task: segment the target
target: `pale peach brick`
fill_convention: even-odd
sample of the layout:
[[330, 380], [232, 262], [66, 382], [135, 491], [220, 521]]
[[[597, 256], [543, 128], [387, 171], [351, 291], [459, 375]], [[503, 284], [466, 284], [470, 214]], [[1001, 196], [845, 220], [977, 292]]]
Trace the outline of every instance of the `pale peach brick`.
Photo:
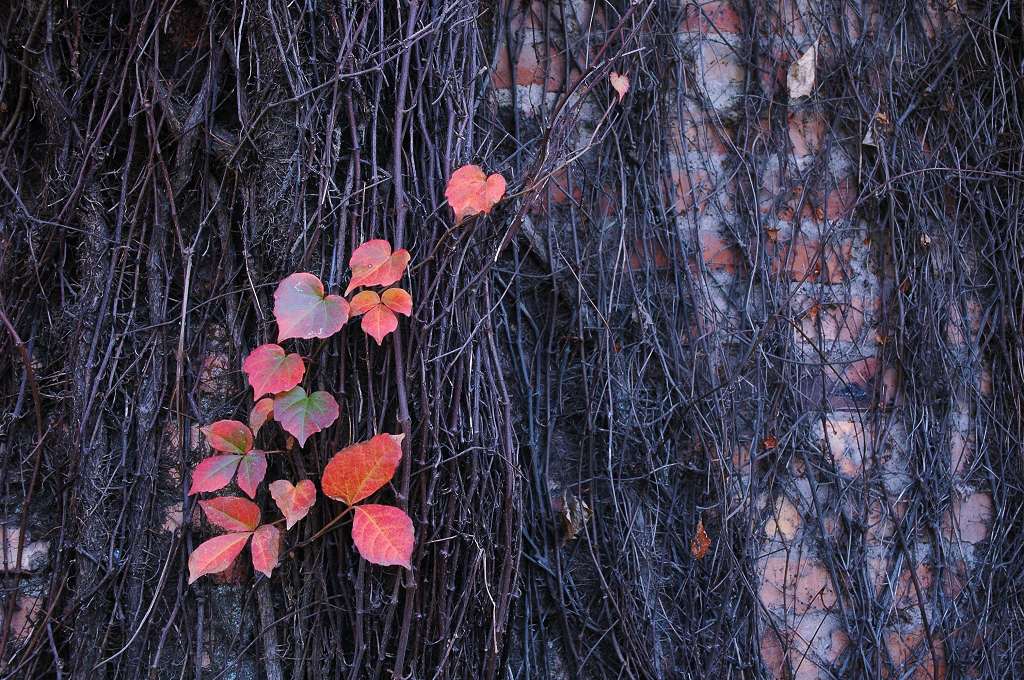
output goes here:
[[703, 230], [699, 235], [701, 254], [705, 265], [712, 271], [724, 272], [732, 274], [736, 272], [739, 256], [737, 247], [731, 244], [719, 232]]
[[824, 613], [810, 613], [799, 617], [794, 628], [793, 643], [789, 651], [789, 659], [793, 674], [793, 680], [816, 680], [822, 677], [833, 677], [825, 669], [837, 660], [849, 646], [849, 638], [843, 630], [837, 617]]
[[799, 615], [812, 610], [829, 610], [836, 604], [837, 596], [827, 566], [821, 561], [805, 556], [797, 565], [796, 573], [794, 577], [794, 588], [795, 610]]
[[[43, 598], [25, 594], [19, 594], [9, 622], [0, 621], [0, 625], [7, 627], [7, 631], [10, 638], [19, 641], [24, 641], [31, 634], [33, 625], [42, 613]], [[0, 609], [0, 616], [6, 612], [6, 607]]]
[[944, 532], [950, 540], [957, 540], [972, 544], [984, 541], [988, 538], [991, 525], [993, 508], [991, 495], [980, 491], [972, 493], [961, 499], [956, 499], [944, 518], [943, 527]]
[[849, 277], [849, 262], [851, 254], [851, 243], [848, 239], [837, 243], [825, 243], [805, 235], [800, 235], [778, 245], [774, 250], [772, 265], [773, 272], [785, 275], [797, 282], [807, 281], [827, 283], [841, 283]]
[[742, 29], [740, 18], [730, 2], [723, 0], [696, 0], [685, 2], [680, 31], [713, 34], [732, 34], [739, 33]]
[[800, 512], [786, 496], [780, 496], [776, 501], [772, 510], [772, 514], [765, 523], [764, 531], [768, 538], [781, 540], [787, 543], [793, 541], [799, 531], [802, 524], [802, 520]]
[[859, 474], [866, 465], [870, 464], [871, 459], [867, 455], [872, 429], [854, 418], [829, 417], [822, 426], [820, 442], [826, 455], [830, 454], [840, 474], [847, 477], [853, 477]]

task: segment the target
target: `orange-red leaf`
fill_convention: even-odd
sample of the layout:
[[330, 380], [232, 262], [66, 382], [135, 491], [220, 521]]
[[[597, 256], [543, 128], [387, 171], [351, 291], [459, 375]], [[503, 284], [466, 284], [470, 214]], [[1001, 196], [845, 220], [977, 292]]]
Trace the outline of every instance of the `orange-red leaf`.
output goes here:
[[248, 452], [253, 446], [253, 434], [246, 425], [236, 420], [220, 420], [200, 429], [213, 449], [224, 452], [242, 454]]
[[376, 239], [365, 242], [354, 250], [349, 263], [352, 270], [352, 278], [346, 290], [346, 295], [357, 287], [364, 286], [387, 286], [400, 280], [410, 260], [410, 254], [406, 249], [400, 249], [392, 254], [392, 247], [389, 241], [381, 239]]
[[466, 217], [480, 213], [489, 213], [492, 208], [504, 195], [506, 188], [506, 181], [502, 175], [495, 173], [488, 177], [478, 165], [465, 165], [454, 172], [446, 186], [445, 196], [453, 210], [456, 224]]
[[272, 418], [274, 405], [274, 400], [270, 397], [266, 397], [257, 401], [250, 413], [249, 420], [250, 428], [255, 436], [261, 428], [268, 420]]
[[221, 496], [199, 502], [209, 522], [220, 528], [233, 532], [242, 532], [253, 531], [259, 526], [261, 515], [259, 507], [254, 503], [241, 497]]
[[613, 71], [610, 75], [610, 82], [613, 88], [618, 93], [618, 100], [621, 102], [624, 98], [630, 87], [630, 80], [626, 74], [620, 74]]
[[369, 440], [351, 445], [336, 453], [325, 467], [320, 486], [326, 496], [352, 505], [367, 497], [381, 488], [392, 478], [402, 455], [400, 439], [387, 433], [377, 435]]
[[286, 529], [290, 529], [296, 522], [304, 518], [316, 501], [316, 488], [311, 480], [302, 480], [296, 485], [292, 485], [287, 479], [273, 481], [269, 486], [270, 493], [286, 520]]
[[235, 455], [214, 455], [206, 458], [197, 465], [193, 472], [189, 495], [219, 490], [230, 482], [243, 456]]
[[410, 294], [401, 288], [390, 288], [380, 295], [373, 291], [362, 291], [352, 298], [351, 308], [353, 317], [362, 315], [361, 328], [381, 345], [384, 337], [397, 329], [398, 321], [395, 312], [409, 316], [412, 311], [412, 299]]
[[190, 574], [189, 579], [190, 584], [203, 575], [221, 572], [228, 568], [244, 547], [252, 532], [232, 533], [217, 536], [199, 545], [190, 555], [188, 565]]
[[262, 525], [254, 532], [250, 548], [254, 569], [270, 577], [273, 569], [278, 566], [279, 562], [280, 532], [274, 525]]
[[283, 348], [276, 344], [268, 343], [255, 348], [243, 361], [243, 368], [253, 389], [255, 399], [264, 394], [284, 392], [299, 384], [303, 377], [305, 369], [301, 356], [296, 353], [287, 354]]
[[356, 505], [352, 529], [353, 540], [362, 557], [372, 563], [385, 566], [396, 565], [411, 569], [411, 555], [414, 543], [414, 528], [410, 517], [401, 509], [391, 506], [375, 504]]
[[702, 519], [700, 520], [697, 527], [695, 534], [691, 542], [691, 553], [695, 559], [699, 560], [703, 559], [711, 546], [711, 540], [704, 527]]
[[265, 452], [255, 450], [243, 456], [238, 468], [238, 476], [236, 482], [239, 488], [251, 498], [255, 498], [258, 486], [265, 477], [267, 469], [267, 461]]
[[326, 392], [318, 391], [308, 395], [302, 387], [297, 386], [275, 398], [274, 414], [276, 419], [287, 432], [294, 436], [302, 447], [310, 436], [330, 426], [339, 415], [339, 408], [334, 398]]
[[339, 295], [326, 295], [322, 282], [314, 275], [307, 273], [295, 273], [282, 280], [274, 294], [275, 301], [274, 314], [279, 327], [278, 342], [291, 338], [327, 338], [339, 331], [348, 319], [348, 303]]

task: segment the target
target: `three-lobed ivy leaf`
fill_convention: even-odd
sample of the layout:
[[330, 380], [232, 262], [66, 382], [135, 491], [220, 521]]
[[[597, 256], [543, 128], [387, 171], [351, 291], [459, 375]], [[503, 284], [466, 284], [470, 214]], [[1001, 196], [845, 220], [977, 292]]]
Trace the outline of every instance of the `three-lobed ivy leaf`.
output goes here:
[[385, 566], [401, 566], [411, 570], [411, 556], [415, 538], [412, 520], [405, 512], [396, 507], [377, 504], [356, 505], [352, 528], [352, 537], [357, 549], [364, 559], [372, 563]]
[[407, 250], [401, 249], [392, 253], [392, 247], [389, 241], [381, 239], [366, 241], [354, 250], [349, 263], [352, 270], [352, 277], [346, 291], [346, 295], [356, 288], [363, 286], [388, 286], [400, 280], [410, 260], [410, 255]]
[[251, 556], [254, 569], [270, 577], [274, 568], [278, 565], [279, 561], [280, 533], [276, 526], [270, 525], [264, 525], [256, 529], [252, 536], [251, 548]]
[[274, 400], [270, 397], [265, 397], [256, 402], [249, 416], [249, 425], [254, 436], [258, 433], [262, 426], [273, 416]]
[[390, 288], [379, 295], [373, 291], [362, 291], [353, 297], [350, 308], [352, 317], [362, 315], [361, 328], [381, 345], [384, 337], [397, 329], [398, 323], [396, 312], [408, 316], [412, 314], [412, 298], [410, 294], [401, 288]]
[[279, 509], [286, 519], [286, 529], [290, 529], [295, 523], [305, 517], [316, 501], [316, 488], [311, 480], [303, 480], [294, 486], [287, 480], [282, 479], [272, 482], [269, 486], [271, 495]]
[[323, 391], [318, 391], [308, 395], [301, 386], [297, 386], [288, 391], [275, 397], [274, 410], [275, 418], [287, 432], [293, 435], [302, 447], [311, 435], [328, 427], [336, 420], [339, 414], [338, 404], [331, 395]]
[[287, 391], [301, 382], [305, 372], [305, 367], [301, 356], [296, 353], [287, 353], [278, 344], [268, 343], [255, 348], [245, 359], [242, 366], [253, 389], [253, 398], [257, 399], [264, 394], [273, 394]]
[[456, 170], [450, 178], [445, 191], [445, 196], [454, 212], [455, 222], [459, 223], [466, 217], [481, 213], [487, 214], [505, 194], [506, 182], [502, 175], [495, 173], [488, 177], [478, 165], [465, 165]]
[[244, 498], [231, 496], [222, 496], [204, 500], [199, 502], [209, 522], [222, 529], [232, 532], [242, 532], [253, 531], [259, 526], [261, 515], [259, 507], [254, 503]]
[[248, 531], [241, 533], [230, 533], [217, 536], [206, 541], [197, 547], [189, 557], [188, 563], [190, 584], [202, 576], [223, 571], [230, 567], [247, 542], [252, 533]]
[[402, 455], [401, 443], [402, 435], [392, 435], [384, 433], [375, 436], [369, 440], [351, 445], [336, 453], [325, 467], [321, 481], [321, 489], [326, 496], [352, 505], [369, 496], [391, 481]]
[[198, 464], [193, 472], [189, 495], [215, 491], [221, 489], [231, 481], [243, 457], [240, 455], [230, 454], [228, 455], [218, 455], [207, 457]]
[[348, 319], [348, 302], [339, 295], [325, 295], [324, 287], [320, 279], [310, 273], [295, 273], [282, 280], [275, 292], [274, 315], [278, 325], [278, 342], [291, 338], [327, 338], [340, 330]]
[[245, 424], [235, 420], [219, 420], [201, 429], [213, 449], [227, 453], [244, 454], [253, 448], [253, 434]]

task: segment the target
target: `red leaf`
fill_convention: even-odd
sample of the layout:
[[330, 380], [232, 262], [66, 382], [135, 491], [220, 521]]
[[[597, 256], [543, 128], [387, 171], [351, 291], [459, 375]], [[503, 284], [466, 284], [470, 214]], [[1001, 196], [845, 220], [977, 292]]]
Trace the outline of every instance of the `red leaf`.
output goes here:
[[363, 315], [361, 326], [364, 332], [373, 337], [380, 346], [383, 339], [397, 328], [398, 322], [395, 312], [409, 316], [412, 310], [412, 299], [410, 294], [401, 288], [392, 288], [387, 290], [380, 297], [375, 291], [362, 291], [352, 298], [351, 309], [353, 317]]
[[278, 342], [291, 338], [327, 338], [339, 331], [348, 319], [348, 303], [339, 295], [325, 295], [323, 284], [316, 276], [308, 273], [295, 273], [282, 280], [274, 294], [275, 301], [274, 312], [279, 328]]
[[231, 481], [242, 457], [237, 455], [216, 455], [207, 458], [200, 462], [193, 471], [192, 482], [189, 495], [219, 490]]
[[225, 496], [198, 501], [209, 522], [220, 528], [233, 532], [243, 532], [255, 530], [259, 524], [261, 516], [259, 507], [251, 501], [240, 497]]
[[199, 545], [190, 555], [188, 565], [190, 574], [189, 579], [190, 584], [203, 575], [221, 572], [228, 568], [244, 547], [252, 532], [232, 533], [217, 536]]
[[701, 518], [698, 524], [695, 534], [691, 542], [691, 553], [695, 559], [700, 560], [706, 555], [711, 545], [711, 540], [706, 531]]
[[506, 182], [503, 176], [496, 173], [487, 177], [478, 165], [465, 165], [454, 172], [446, 186], [445, 196], [453, 210], [456, 224], [466, 217], [480, 213], [489, 213], [492, 208], [504, 195], [506, 188]]
[[286, 354], [284, 349], [275, 344], [264, 344], [253, 350], [243, 361], [243, 368], [253, 389], [255, 399], [264, 394], [284, 392], [299, 384], [303, 377], [305, 369], [301, 356], [296, 353]]
[[274, 410], [275, 418], [287, 432], [295, 436], [302, 447], [310, 436], [331, 425], [339, 415], [339, 408], [334, 398], [326, 392], [318, 391], [308, 395], [302, 387], [298, 386], [276, 397]]
[[201, 429], [213, 449], [229, 453], [244, 454], [253, 448], [253, 434], [246, 425], [236, 420], [219, 420]]
[[414, 543], [414, 528], [410, 517], [401, 509], [391, 506], [375, 504], [356, 505], [352, 529], [353, 540], [362, 557], [372, 563], [385, 566], [396, 565], [411, 569], [411, 555]]
[[311, 480], [303, 480], [294, 486], [287, 480], [282, 480], [273, 481], [269, 486], [270, 493], [286, 520], [286, 529], [290, 529], [295, 523], [305, 517], [316, 501], [316, 488]]
[[346, 290], [346, 295], [356, 288], [362, 286], [386, 286], [400, 280], [410, 260], [410, 255], [407, 250], [401, 249], [392, 253], [392, 246], [387, 240], [378, 239], [365, 242], [353, 251], [349, 264], [352, 270], [352, 278]]
[[272, 418], [274, 405], [274, 400], [270, 397], [266, 397], [257, 401], [250, 413], [249, 419], [250, 428], [255, 436], [261, 428], [268, 420]]
[[238, 476], [236, 482], [239, 488], [251, 498], [255, 498], [258, 486], [263, 480], [266, 474], [267, 468], [266, 454], [262, 451], [253, 451], [243, 456], [238, 469]]
[[280, 532], [274, 525], [263, 525], [254, 532], [251, 545], [251, 553], [253, 565], [256, 570], [270, 577], [273, 569], [278, 566], [279, 562]]
[[617, 92], [619, 103], [623, 100], [630, 87], [630, 80], [626, 74], [620, 74], [614, 71], [610, 73], [610, 82], [613, 88]]
[[329, 497], [352, 505], [374, 493], [386, 484], [393, 476], [402, 455], [400, 438], [386, 433], [377, 435], [369, 440], [351, 445], [336, 453], [325, 467], [321, 483], [322, 491]]

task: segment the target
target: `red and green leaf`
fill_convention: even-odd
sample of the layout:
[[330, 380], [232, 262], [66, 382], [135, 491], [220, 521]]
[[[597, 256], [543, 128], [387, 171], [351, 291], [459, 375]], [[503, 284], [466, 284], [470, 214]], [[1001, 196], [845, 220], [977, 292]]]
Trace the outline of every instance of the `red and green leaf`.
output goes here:
[[295, 273], [282, 280], [274, 294], [275, 301], [274, 314], [279, 327], [278, 342], [291, 338], [327, 338], [339, 331], [348, 319], [348, 303], [339, 295], [326, 295], [322, 282], [314, 275], [307, 273]]
[[362, 315], [361, 328], [381, 346], [383, 338], [398, 328], [398, 321], [395, 312], [408, 316], [412, 311], [412, 299], [410, 294], [401, 288], [390, 288], [380, 295], [373, 291], [363, 291], [354, 296], [351, 305], [351, 312], [353, 317]]
[[460, 222], [466, 217], [481, 213], [487, 214], [505, 194], [506, 182], [502, 175], [495, 173], [488, 177], [478, 165], [465, 165], [454, 172], [449, 181], [445, 191], [445, 196], [453, 210], [456, 223]]
[[392, 253], [392, 246], [387, 240], [375, 239], [364, 243], [354, 250], [349, 263], [352, 270], [352, 278], [346, 290], [346, 295], [356, 288], [363, 286], [387, 286], [400, 280], [410, 260], [410, 255], [407, 250], [401, 249]]
[[193, 472], [189, 495], [219, 490], [229, 483], [237, 470], [242, 457], [238, 455], [214, 455], [206, 458], [197, 465]]
[[251, 550], [252, 561], [254, 569], [270, 577], [274, 568], [279, 565], [280, 531], [273, 525], [264, 525], [256, 529], [252, 537]]
[[298, 353], [287, 354], [283, 348], [276, 344], [268, 343], [255, 348], [243, 361], [243, 368], [253, 389], [255, 399], [267, 393], [273, 394], [286, 391], [301, 383], [305, 370], [302, 358]]
[[249, 420], [249, 424], [254, 436], [255, 436], [264, 424], [273, 417], [274, 400], [270, 397], [266, 397], [256, 402], [250, 413]]
[[240, 497], [222, 496], [199, 501], [208, 521], [218, 527], [231, 532], [242, 532], [253, 531], [259, 526], [261, 515], [259, 507], [255, 503]]
[[286, 529], [290, 529], [295, 523], [305, 517], [316, 501], [316, 488], [311, 480], [303, 480], [294, 486], [287, 480], [281, 480], [273, 481], [269, 486], [270, 493], [276, 504], [286, 519]]
[[253, 448], [253, 434], [245, 424], [235, 420], [220, 420], [200, 429], [213, 449], [228, 453], [244, 454]]
[[368, 561], [375, 564], [387, 566], [396, 565], [411, 569], [411, 556], [414, 544], [414, 530], [411, 518], [401, 509], [391, 506], [375, 504], [356, 505], [352, 529], [353, 540], [360, 554]]
[[379, 434], [367, 441], [351, 445], [336, 453], [325, 467], [321, 483], [324, 494], [333, 499], [342, 501], [349, 505], [353, 505], [374, 493], [390, 481], [396, 470], [402, 455], [401, 438], [388, 434]]
[[251, 498], [255, 498], [258, 487], [265, 477], [267, 470], [267, 461], [265, 452], [255, 450], [243, 456], [238, 467], [238, 476], [236, 482], [239, 488]]
[[311, 435], [328, 427], [336, 420], [339, 414], [339, 408], [334, 398], [325, 391], [318, 391], [308, 395], [302, 387], [297, 386], [275, 398], [274, 414], [276, 419], [286, 431], [294, 436], [302, 447]]
[[190, 584], [202, 576], [223, 571], [230, 567], [247, 542], [252, 532], [222, 534], [210, 539], [200, 545], [191, 553], [188, 563]]

